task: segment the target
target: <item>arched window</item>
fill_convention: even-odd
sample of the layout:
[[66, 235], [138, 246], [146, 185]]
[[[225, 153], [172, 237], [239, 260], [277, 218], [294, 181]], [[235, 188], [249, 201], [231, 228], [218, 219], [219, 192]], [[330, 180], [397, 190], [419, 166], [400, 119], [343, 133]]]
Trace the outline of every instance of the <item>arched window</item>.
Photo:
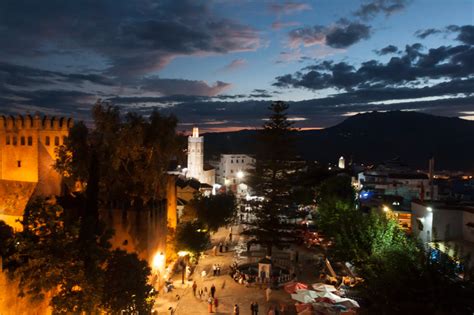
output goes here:
[[13, 144], [13, 145], [17, 145], [17, 137], [15, 136], [13, 136], [13, 142], [12, 140]]
[[54, 144], [55, 146], [59, 146], [60, 145], [60, 141], [58, 136], [57, 135], [54, 139]]
[[23, 147], [24, 146], [26, 142], [25, 141], [25, 137], [23, 136], [22, 135], [20, 139], [20, 143]]
[[6, 136], [6, 145], [10, 145], [11, 143], [10, 136]]
[[51, 137], [47, 136], [45, 138], [45, 145], [48, 146], [50, 145], [50, 138]]
[[27, 142], [28, 146], [32, 146], [33, 144], [33, 139], [30, 135], [27, 139]]

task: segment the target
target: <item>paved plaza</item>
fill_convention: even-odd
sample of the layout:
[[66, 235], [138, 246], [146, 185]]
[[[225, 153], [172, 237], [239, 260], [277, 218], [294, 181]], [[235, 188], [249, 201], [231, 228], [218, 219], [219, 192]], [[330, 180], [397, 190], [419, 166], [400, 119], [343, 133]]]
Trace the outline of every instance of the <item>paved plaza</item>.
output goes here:
[[[212, 249], [208, 250], [200, 261], [190, 279], [183, 284], [181, 282], [181, 273], [175, 274], [173, 278], [175, 289], [170, 292], [161, 291], [157, 299], [155, 310], [160, 314], [173, 314], [177, 315], [198, 314], [208, 314], [207, 294], [200, 299], [198, 295], [193, 296], [192, 284], [195, 279], [197, 283], [197, 290], [207, 288], [208, 293], [213, 283], [216, 288], [215, 296], [218, 300], [218, 307], [217, 312], [213, 307], [213, 312], [217, 314], [233, 314], [234, 303], [239, 305], [241, 315], [251, 314], [250, 305], [255, 300], [259, 305], [259, 314], [267, 314], [269, 307], [282, 304], [289, 305], [293, 304], [289, 294], [282, 289], [272, 291], [270, 301], [266, 301], [265, 289], [255, 285], [247, 287], [234, 281], [229, 275], [230, 266], [236, 258], [236, 250], [245, 240], [238, 233], [238, 227], [234, 227], [233, 242], [228, 252], [221, 253], [217, 252], [217, 256], [213, 255]], [[299, 247], [301, 265], [296, 275], [305, 282], [314, 282], [319, 272], [311, 261], [306, 258], [312, 256], [312, 252]], [[220, 229], [213, 237], [213, 245], [224, 242], [228, 233], [228, 229]], [[212, 264], [218, 264], [222, 267], [220, 276], [213, 276]], [[202, 279], [201, 274], [202, 270], [207, 271], [207, 276]], [[288, 310], [285, 314], [294, 314], [294, 311]]]

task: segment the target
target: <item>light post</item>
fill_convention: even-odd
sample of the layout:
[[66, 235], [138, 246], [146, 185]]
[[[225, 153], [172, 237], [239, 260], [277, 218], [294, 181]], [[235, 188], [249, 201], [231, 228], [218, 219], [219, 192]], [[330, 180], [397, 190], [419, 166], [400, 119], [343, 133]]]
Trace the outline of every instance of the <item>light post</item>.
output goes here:
[[159, 288], [160, 286], [160, 279], [165, 266], [165, 256], [162, 251], [155, 254], [154, 258], [153, 256], [152, 265], [152, 269], [156, 276], [158, 277], [156, 278], [158, 282], [157, 284]]

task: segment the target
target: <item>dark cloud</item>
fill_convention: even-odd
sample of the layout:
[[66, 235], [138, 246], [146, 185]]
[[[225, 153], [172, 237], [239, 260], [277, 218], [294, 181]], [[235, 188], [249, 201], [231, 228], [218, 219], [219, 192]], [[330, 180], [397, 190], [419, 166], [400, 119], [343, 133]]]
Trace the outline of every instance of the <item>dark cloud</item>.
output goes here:
[[325, 27], [318, 25], [311, 27], [298, 28], [291, 31], [290, 30], [289, 37], [290, 46], [297, 47], [302, 44], [306, 46], [309, 46], [317, 44], [325, 44], [334, 48], [346, 48], [364, 39], [368, 39], [370, 35], [370, 26], [356, 22], [352, 22], [342, 19], [334, 25], [329, 27]]
[[370, 34], [370, 26], [361, 23], [353, 22], [349, 22], [336, 27], [332, 28], [327, 32], [326, 39], [326, 44], [331, 47], [336, 48], [345, 48], [350, 46], [364, 39], [368, 39]]
[[458, 31], [459, 32], [457, 37], [457, 41], [458, 40], [465, 44], [470, 45], [474, 45], [474, 25], [465, 25], [460, 27], [452, 26], [451, 25], [451, 29], [454, 31]]
[[231, 84], [220, 81], [218, 81], [213, 85], [209, 85], [203, 81], [192, 80], [176, 79], [167, 79], [156, 77], [150, 77], [142, 80], [141, 83], [141, 89], [148, 91], [157, 92], [165, 96], [172, 95], [184, 95], [207, 96], [214, 96], [230, 88]]
[[279, 14], [290, 14], [302, 11], [310, 10], [312, 9], [310, 5], [306, 3], [300, 2], [284, 1], [286, 2], [284, 2], [280, 4], [276, 3], [269, 5], [269, 9], [274, 13]]
[[421, 39], [424, 39], [429, 36], [435, 34], [441, 33], [442, 31], [438, 29], [430, 28], [428, 29], [419, 30], [415, 32], [415, 36]]
[[46, 44], [59, 51], [71, 49], [76, 55], [93, 53], [104, 58], [110, 74], [141, 75], [161, 68], [177, 56], [255, 50], [259, 45], [259, 34], [253, 29], [232, 20], [222, 18], [214, 15], [208, 2], [185, 0], [181, 1], [165, 0], [139, 0], [135, 1], [121, 0], [112, 1], [102, 0], [82, 2], [78, 1], [62, 1], [6, 0], [0, 2], [0, 53], [9, 56], [26, 55], [31, 56], [32, 51], [40, 51]]
[[381, 13], [387, 16], [391, 15], [399, 11], [403, 10], [410, 1], [406, 0], [372, 0], [361, 5], [359, 9], [355, 12], [355, 16], [359, 17], [365, 20], [371, 19]]
[[0, 62], [0, 84], [4, 84], [19, 87], [25, 87], [50, 84], [61, 82], [66, 82], [77, 85], [86, 82], [102, 85], [111, 86], [115, 84], [114, 80], [106, 76], [98, 74], [87, 74], [67, 73], [56, 71], [51, 71], [4, 62]]
[[349, 90], [372, 87], [397, 87], [407, 84], [419, 84], [426, 80], [439, 79], [458, 79], [467, 78], [474, 75], [474, 47], [466, 45], [450, 46], [442, 46], [435, 49], [430, 49], [426, 54], [421, 51], [422, 47], [419, 43], [412, 45], [407, 45], [403, 54], [399, 57], [392, 57], [387, 63], [371, 60], [364, 62], [357, 68], [344, 62], [337, 63], [326, 61], [305, 68], [294, 74], [289, 74], [277, 77], [274, 86], [285, 87], [306, 88], [312, 90], [319, 90], [327, 88], [333, 88]]
[[393, 54], [398, 52], [398, 48], [396, 46], [392, 45], [389, 45], [379, 50], [375, 50], [375, 52], [379, 55]]

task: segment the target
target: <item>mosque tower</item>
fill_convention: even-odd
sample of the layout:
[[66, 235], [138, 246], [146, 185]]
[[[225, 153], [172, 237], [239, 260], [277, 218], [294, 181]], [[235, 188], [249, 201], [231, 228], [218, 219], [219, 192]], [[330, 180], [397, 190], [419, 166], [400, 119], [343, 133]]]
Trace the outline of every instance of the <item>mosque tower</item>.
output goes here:
[[188, 156], [187, 172], [186, 176], [197, 179], [201, 181], [203, 177], [204, 167], [204, 138], [201, 136], [199, 136], [199, 131], [198, 127], [193, 127], [192, 136], [188, 136], [188, 149], [187, 158]]

